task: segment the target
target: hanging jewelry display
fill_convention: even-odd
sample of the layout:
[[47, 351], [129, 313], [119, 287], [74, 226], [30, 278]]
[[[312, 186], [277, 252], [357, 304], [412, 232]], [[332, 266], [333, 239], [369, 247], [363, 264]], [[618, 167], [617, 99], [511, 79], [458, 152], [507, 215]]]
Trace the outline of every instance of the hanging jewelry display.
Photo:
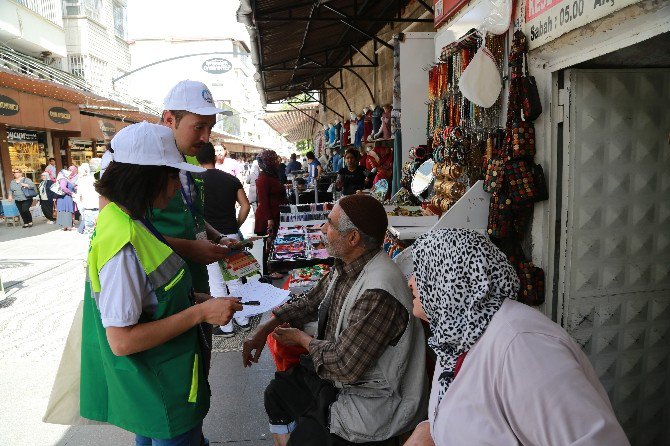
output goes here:
[[[428, 101], [428, 109], [426, 133], [435, 163], [434, 172], [436, 180], [433, 188], [434, 194], [430, 199], [432, 207], [445, 213], [477, 180], [482, 179], [485, 171], [487, 143], [500, 128], [501, 97], [489, 108], [480, 107], [463, 97], [458, 87], [460, 77], [471, 61], [482, 42], [482, 36], [472, 30], [459, 40], [443, 48], [439, 62], [429, 70]], [[493, 56], [502, 76], [505, 35], [497, 36], [487, 36], [485, 45]]]

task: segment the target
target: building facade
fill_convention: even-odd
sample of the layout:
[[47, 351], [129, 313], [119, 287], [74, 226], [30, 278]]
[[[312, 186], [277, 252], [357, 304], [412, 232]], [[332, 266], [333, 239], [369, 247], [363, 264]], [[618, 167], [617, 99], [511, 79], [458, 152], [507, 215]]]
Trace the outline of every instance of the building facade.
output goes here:
[[112, 79], [130, 68], [130, 54], [125, 39], [125, 1], [99, 0], [0, 0], [0, 38], [4, 43], [0, 44], [0, 72], [0, 182], [4, 197], [11, 177], [11, 170], [18, 168], [29, 178], [37, 181], [49, 157], [55, 157], [58, 168], [72, 164], [79, 165], [100, 153], [103, 147], [120, 128], [142, 119], [157, 120], [157, 115], [151, 115], [152, 109], [124, 94], [121, 82], [117, 90]]
[[156, 103], [162, 103], [164, 96], [178, 79], [188, 79], [201, 81], [209, 86], [218, 106], [231, 111], [233, 116], [220, 116], [213, 131], [230, 137], [220, 137], [231, 151], [243, 153], [256, 152], [264, 148], [271, 148], [284, 153], [293, 146], [261, 119], [262, 107], [254, 79], [255, 68], [251, 65], [248, 47], [243, 41], [230, 38], [144, 38], [130, 41], [132, 60], [132, 69], [138, 71], [128, 76], [129, 94], [142, 95]]

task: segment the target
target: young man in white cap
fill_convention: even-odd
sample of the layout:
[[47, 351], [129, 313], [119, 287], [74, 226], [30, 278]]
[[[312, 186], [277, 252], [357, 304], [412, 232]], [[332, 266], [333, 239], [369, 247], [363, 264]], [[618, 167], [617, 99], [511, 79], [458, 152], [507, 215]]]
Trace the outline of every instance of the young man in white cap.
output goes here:
[[[201, 194], [190, 174], [182, 169], [180, 173], [181, 188], [165, 209], [157, 209], [152, 212], [151, 221], [159, 231], [186, 261], [193, 277], [194, 287], [197, 292], [209, 293], [208, 278], [206, 265], [223, 259], [230, 250], [220, 243], [225, 242], [224, 236], [205, 221]], [[210, 91], [204, 83], [187, 80], [183, 80], [173, 87], [165, 98], [161, 124], [172, 129], [178, 149], [184, 155], [195, 156], [202, 145], [209, 142], [211, 131], [216, 122], [216, 115], [225, 111], [216, 107]]]

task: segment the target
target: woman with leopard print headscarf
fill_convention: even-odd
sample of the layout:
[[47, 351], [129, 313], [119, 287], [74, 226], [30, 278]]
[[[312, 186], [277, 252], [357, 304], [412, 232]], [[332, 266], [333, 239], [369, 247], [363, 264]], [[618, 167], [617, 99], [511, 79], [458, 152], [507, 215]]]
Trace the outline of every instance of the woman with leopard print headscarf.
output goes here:
[[414, 315], [429, 322], [431, 334], [428, 344], [437, 353], [437, 363], [432, 385], [428, 419], [417, 427], [405, 446], [494, 444], [499, 445], [629, 445], [628, 441], [613, 412], [607, 395], [585, 354], [563, 329], [535, 309], [515, 301], [519, 286], [517, 275], [503, 253], [484, 236], [474, 231], [462, 229], [438, 229], [422, 235], [413, 246], [414, 275], [408, 281], [414, 296]]

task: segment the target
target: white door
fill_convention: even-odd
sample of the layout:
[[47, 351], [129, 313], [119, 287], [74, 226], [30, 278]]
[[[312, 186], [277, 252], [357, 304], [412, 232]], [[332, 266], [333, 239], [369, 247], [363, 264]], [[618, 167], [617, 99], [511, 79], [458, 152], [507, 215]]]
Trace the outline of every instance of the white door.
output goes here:
[[558, 95], [569, 100], [563, 125], [562, 169], [563, 173], [558, 192], [562, 197], [560, 239], [557, 243], [557, 304], [554, 309], [555, 317], [582, 346], [607, 390], [618, 417], [633, 445], [670, 445], [670, 86], [670, 69], [612, 70], [571, 70], [564, 72], [565, 91]]

